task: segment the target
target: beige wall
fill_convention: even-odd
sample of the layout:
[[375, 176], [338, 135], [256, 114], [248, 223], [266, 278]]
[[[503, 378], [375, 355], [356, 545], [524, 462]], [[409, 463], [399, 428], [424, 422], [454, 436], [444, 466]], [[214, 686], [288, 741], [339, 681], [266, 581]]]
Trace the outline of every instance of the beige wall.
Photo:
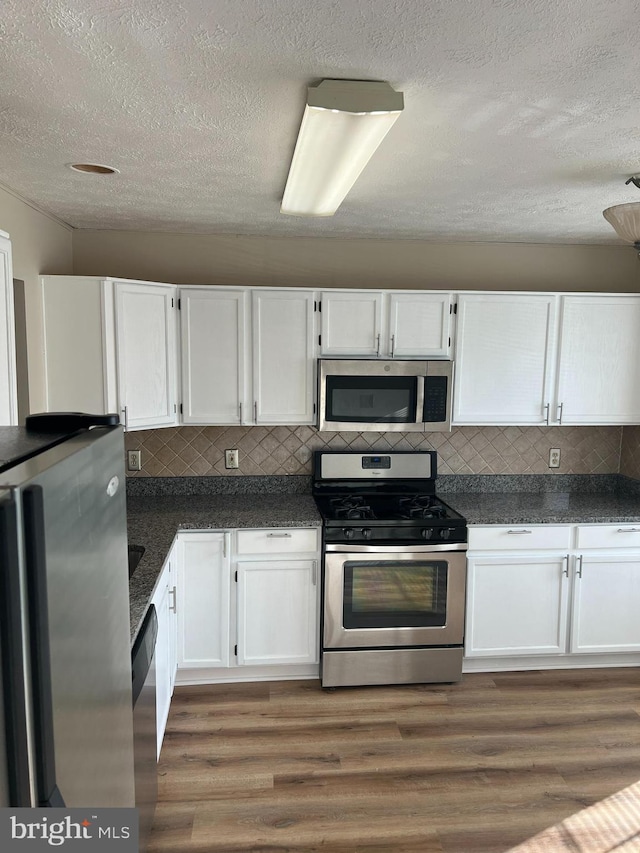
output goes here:
[[504, 243], [441, 243], [407, 240], [297, 238], [197, 235], [162, 233], [77, 230], [73, 239], [74, 269], [75, 274], [105, 275], [163, 281], [172, 283], [295, 286], [403, 288], [592, 291], [640, 291], [640, 264], [631, 246], [543, 245]]
[[67, 274], [72, 272], [72, 229], [54, 218], [40, 211], [11, 192], [0, 186], [0, 229], [8, 232], [11, 238], [13, 261], [13, 277], [25, 281], [25, 305], [28, 316], [27, 339], [27, 354], [29, 373], [29, 393], [32, 411], [37, 411], [43, 398], [42, 316], [39, 294], [38, 276], [42, 273], [57, 274]]

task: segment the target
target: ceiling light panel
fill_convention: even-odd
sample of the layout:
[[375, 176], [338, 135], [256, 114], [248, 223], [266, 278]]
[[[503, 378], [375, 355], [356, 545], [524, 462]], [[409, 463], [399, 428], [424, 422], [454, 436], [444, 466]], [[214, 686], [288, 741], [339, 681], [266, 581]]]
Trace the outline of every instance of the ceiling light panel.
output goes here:
[[281, 212], [293, 215], [326, 216], [333, 215], [399, 116], [404, 106], [403, 94], [394, 90], [387, 82], [325, 80], [316, 87], [309, 87], [307, 101], [282, 201]]

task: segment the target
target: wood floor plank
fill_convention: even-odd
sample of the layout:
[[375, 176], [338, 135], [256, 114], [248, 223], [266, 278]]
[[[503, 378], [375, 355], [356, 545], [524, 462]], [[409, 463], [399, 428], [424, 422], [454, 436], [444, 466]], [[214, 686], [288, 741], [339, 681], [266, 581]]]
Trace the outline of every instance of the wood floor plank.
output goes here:
[[475, 674], [465, 675], [459, 684], [323, 690], [316, 680], [176, 688], [160, 764], [160, 800], [148, 853], [253, 853], [273, 851], [299, 853], [499, 853], [640, 778], [640, 673], [634, 669]]

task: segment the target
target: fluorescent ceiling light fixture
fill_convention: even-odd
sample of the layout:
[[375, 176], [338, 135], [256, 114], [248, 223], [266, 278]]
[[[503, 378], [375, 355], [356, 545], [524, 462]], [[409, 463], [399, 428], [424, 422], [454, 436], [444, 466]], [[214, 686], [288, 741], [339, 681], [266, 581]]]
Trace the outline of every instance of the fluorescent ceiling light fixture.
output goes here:
[[308, 88], [307, 102], [293, 156], [281, 206], [281, 213], [296, 215], [325, 216], [333, 215], [404, 108], [403, 93], [395, 91], [387, 82], [336, 80], [324, 80], [317, 86]]

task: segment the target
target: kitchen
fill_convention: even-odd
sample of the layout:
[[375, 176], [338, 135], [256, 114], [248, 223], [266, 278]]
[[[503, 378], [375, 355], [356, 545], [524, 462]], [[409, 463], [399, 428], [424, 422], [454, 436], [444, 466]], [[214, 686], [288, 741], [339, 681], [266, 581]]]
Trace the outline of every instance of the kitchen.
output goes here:
[[[565, 356], [565, 365], [579, 364], [582, 355], [567, 356], [565, 330], [600, 335], [600, 344], [624, 332], [630, 349], [618, 345], [619, 363], [611, 368], [611, 381], [623, 380], [634, 363], [633, 334], [626, 335], [625, 322], [633, 326], [633, 311], [625, 306], [636, 305], [637, 260], [632, 246], [622, 244], [601, 216], [602, 208], [620, 202], [634, 201], [634, 187], [624, 186], [624, 179], [633, 171], [632, 152], [612, 156], [613, 165], [601, 166], [597, 179], [567, 181], [550, 196], [534, 198], [512, 173], [509, 194], [498, 197], [492, 187], [499, 185], [501, 171], [482, 164], [481, 151], [503, 142], [501, 168], [520, 145], [527, 156], [540, 156], [548, 143], [546, 135], [555, 140], [556, 161], [564, 156], [571, 163], [578, 157], [583, 170], [586, 154], [577, 155], [566, 140], [582, 134], [591, 139], [593, 151], [612, 150], [611, 139], [599, 139], [595, 125], [580, 118], [578, 91], [584, 100], [583, 88], [573, 92], [573, 101], [566, 94], [564, 110], [536, 105], [541, 73], [525, 63], [519, 80], [519, 104], [505, 90], [500, 101], [500, 61], [489, 62], [487, 76], [480, 75], [474, 94], [490, 83], [496, 96], [479, 101], [474, 112], [473, 98], [465, 98], [458, 89], [458, 100], [444, 87], [440, 94], [440, 121], [452, 127], [470, 147], [465, 155], [451, 147], [450, 164], [444, 169], [446, 141], [436, 120], [428, 128], [413, 126], [414, 139], [399, 136], [394, 146], [376, 152], [381, 159], [382, 185], [373, 173], [364, 172], [342, 210], [333, 219], [302, 220], [277, 213], [277, 204], [267, 200], [281, 189], [300, 117], [301, 92], [311, 83], [307, 58], [299, 84], [291, 88], [290, 129], [271, 128], [265, 147], [275, 166], [268, 174], [269, 189], [262, 182], [266, 175], [252, 174], [252, 187], [240, 193], [238, 207], [229, 215], [218, 201], [230, 197], [231, 190], [223, 190], [224, 168], [211, 172], [205, 210], [193, 202], [201, 193], [193, 192], [178, 222], [171, 219], [171, 205], [177, 208], [179, 192], [176, 190], [166, 212], [156, 220], [148, 212], [155, 207], [156, 179], [134, 185], [131, 168], [124, 161], [138, 155], [137, 169], [145, 166], [134, 146], [126, 152], [110, 138], [82, 151], [82, 157], [122, 167], [120, 176], [80, 176], [69, 171], [51, 175], [51, 192], [57, 187], [56, 205], [37, 192], [35, 177], [25, 174], [28, 156], [8, 143], [2, 180], [8, 185], [0, 194], [0, 224], [11, 236], [14, 276], [24, 281], [24, 327], [15, 329], [18, 338], [24, 337], [29, 374], [18, 381], [18, 409], [23, 413], [51, 408], [64, 409], [78, 407], [54, 404], [55, 396], [76, 383], [66, 370], [77, 371], [81, 390], [97, 394], [96, 375], [90, 373], [104, 354], [107, 371], [99, 371], [106, 394], [124, 383], [117, 357], [110, 353], [103, 319], [90, 306], [111, 286], [134, 304], [137, 281], [166, 283], [157, 287], [180, 288], [180, 297], [197, 306], [187, 330], [195, 335], [192, 352], [198, 353], [207, 323], [221, 316], [241, 317], [235, 326], [221, 322], [210, 345], [219, 345], [222, 358], [234, 346], [243, 381], [234, 383], [236, 398], [227, 397], [227, 412], [208, 411], [205, 420], [196, 407], [181, 413], [166, 409], [165, 417], [174, 417], [173, 427], [141, 420], [125, 434], [128, 451], [141, 451], [140, 468], [127, 479], [132, 503], [140, 507], [143, 531], [136, 530], [131, 541], [150, 548], [141, 558], [137, 583], [145, 587], [143, 598], [153, 593], [160, 564], [150, 568], [154, 560], [164, 561], [171, 541], [162, 557], [141, 539], [170, 479], [185, 488], [190, 477], [207, 483], [198, 487], [206, 492], [193, 497], [208, 506], [217, 505], [214, 523], [216, 541], [197, 541], [197, 532], [188, 542], [197, 559], [220, 559], [230, 566], [232, 558], [240, 574], [258, 562], [267, 565], [264, 551], [244, 552], [238, 538], [240, 529], [260, 530], [255, 515], [242, 524], [237, 514], [249, 511], [242, 496], [244, 477], [265, 478], [265, 488], [285, 488], [279, 482], [286, 477], [288, 490], [278, 498], [283, 504], [303, 506], [294, 489], [303, 490], [309, 499], [313, 451], [353, 447], [354, 451], [436, 450], [438, 452], [438, 492], [457, 509], [446, 479], [466, 476], [543, 475], [547, 477], [638, 477], [638, 420], [632, 408], [608, 419], [606, 414], [566, 409], [559, 414], [560, 393], [575, 390], [571, 383], [558, 384], [557, 366]], [[446, 297], [448, 305], [459, 309], [444, 319], [449, 323], [451, 342], [445, 344], [456, 366], [479, 364], [478, 357], [488, 357], [480, 337], [473, 334], [473, 319], [493, 300], [501, 303], [493, 317], [507, 331], [513, 328], [517, 310], [505, 297], [505, 292], [520, 292], [532, 300], [527, 311], [519, 314], [521, 338], [532, 342], [536, 333], [545, 339], [528, 347], [527, 358], [535, 361], [539, 400], [534, 414], [520, 410], [509, 417], [500, 408], [514, 399], [515, 352], [503, 353], [490, 380], [494, 395], [473, 395], [482, 379], [481, 370], [459, 375], [472, 377], [464, 390], [467, 393], [467, 417], [461, 408], [455, 415], [452, 432], [415, 434], [395, 432], [371, 433], [373, 444], [355, 434], [317, 432], [313, 413], [308, 412], [315, 399], [315, 375], [312, 372], [320, 355], [316, 335], [323, 336], [322, 323], [331, 312], [310, 311], [320, 297], [342, 297], [357, 304], [349, 318], [350, 346], [360, 334], [374, 334], [368, 357], [374, 356], [378, 333], [391, 343], [388, 331], [393, 297], [429, 290], [434, 297]], [[145, 81], [153, 68], [158, 82], [167, 87], [176, 85], [162, 60], [171, 28], [171, 17], [156, 16], [149, 10], [90, 19], [77, 10], [61, 18], [66, 25], [56, 32], [44, 16], [30, 37], [44, 40], [41, 56], [63, 60], [59, 52], [72, 46], [87, 71], [103, 84], [106, 78], [113, 85], [114, 94], [127, 89], [126, 64], [111, 66], [100, 48], [101, 33], [135, 34], [135, 46], [143, 47], [139, 79]], [[552, 594], [563, 605], [556, 624], [547, 626], [550, 633], [560, 631], [565, 647], [552, 653], [562, 657], [567, 651], [567, 630], [575, 623], [575, 610], [570, 613], [565, 568], [570, 572], [572, 585], [581, 556], [586, 578], [589, 557], [598, 556], [600, 546], [583, 554], [580, 525], [608, 522], [632, 528], [636, 514], [615, 514], [610, 510], [617, 480], [607, 479], [605, 508], [600, 504], [594, 515], [567, 514], [567, 508], [559, 506], [576, 481], [557, 480], [558, 498], [537, 499], [552, 504], [544, 524], [559, 528], [559, 537], [550, 548], [541, 547], [533, 552], [550, 577], [552, 571], [563, 580]], [[270, 362], [278, 363], [282, 352], [282, 334], [268, 320], [273, 319], [273, 305], [305, 315], [300, 338], [295, 337], [282, 368], [292, 371], [304, 361], [303, 376], [310, 376], [302, 394], [303, 404], [293, 417], [287, 407], [254, 413], [254, 387], [281, 404], [277, 383], [262, 375], [257, 368]], [[447, 193], [452, 203], [446, 216], [435, 202], [438, 188], [433, 170], [418, 199], [405, 175], [399, 175], [394, 152], [399, 144], [406, 155], [427, 132], [431, 136], [438, 168], [449, 172], [461, 167], [467, 175], [462, 189], [459, 184], [448, 183]], [[48, 363], [45, 346], [64, 351], [63, 331], [55, 342], [55, 305], [48, 301], [40, 276], [82, 277], [85, 302], [68, 329], [67, 363], [57, 357]], [[341, 18], [321, 22], [330, 27], [334, 44], [344, 51], [344, 60], [322, 74], [323, 77], [377, 77], [406, 80], [408, 72], [382, 70], [375, 62], [370, 46], [347, 45], [339, 32], [357, 26], [348, 9]], [[482, 61], [481, 55], [459, 45], [459, 56], [443, 56], [440, 45], [459, 42], [452, 30], [434, 34], [430, 48], [422, 45], [430, 23], [412, 3], [405, 6], [396, 25], [406, 35], [415, 31], [415, 43], [425, 55], [435, 51], [457, 82], [463, 54], [469, 70]], [[592, 72], [583, 52], [591, 39], [592, 53], [605, 32], [612, 38], [608, 23], [602, 18], [604, 3], [588, 4], [579, 17], [588, 22], [587, 33], [569, 42], [574, 49], [563, 61], [580, 65], [588, 79], [595, 79], [601, 100], [608, 84], [612, 105], [621, 82], [616, 75], [615, 87], [598, 62]], [[519, 29], [489, 33], [489, 20], [497, 14], [495, 4], [481, 4], [467, 22], [455, 15], [451, 23], [477, 50], [484, 39], [491, 45], [494, 58]], [[207, 62], [221, 62], [232, 44], [237, 57], [242, 38], [249, 38], [251, 30], [233, 36], [232, 10], [217, 9], [216, 28], [208, 18], [215, 37], [206, 42], [212, 48], [201, 56]], [[138, 144], [159, 145], [153, 119], [135, 90], [127, 90], [125, 115], [129, 116], [132, 105], [137, 114], [126, 126]], [[195, 133], [194, 145], [207, 140], [208, 157], [222, 127], [212, 123], [203, 131], [196, 95], [181, 116], [186, 116], [183, 139]], [[493, 645], [487, 654], [487, 642], [494, 642], [489, 625], [475, 624], [480, 654], [468, 657], [469, 666], [488, 667], [487, 659], [513, 659], [503, 642], [500, 651]], [[517, 498], [506, 499], [509, 512], [504, 508], [494, 510], [502, 515], [476, 516], [480, 524], [495, 524], [497, 517], [506, 525], [518, 525], [526, 530], [541, 517], [511, 512], [524, 502], [521, 491]], [[318, 559], [316, 543], [306, 544], [294, 553], [302, 588], [312, 587], [313, 561]], [[474, 573], [486, 576], [505, 566], [505, 550], [476, 549]], [[175, 365], [175, 378], [185, 387], [184, 303], [180, 320], [176, 319], [171, 351], [182, 366]], [[144, 342], [145, 325], [134, 318], [130, 328], [121, 324], [133, 353], [149, 352], [148, 343], [158, 347], [158, 335]], [[624, 15], [631, 11], [617, 4], [615, 41], [610, 67], [618, 69], [616, 58], [627, 48], [624, 32]], [[273, 525], [278, 533], [289, 527], [308, 529], [320, 523], [304, 509]], [[520, 662], [527, 642], [535, 651], [531, 667], [550, 654], [548, 639], [523, 636], [518, 654]], [[533, 217], [525, 234], [524, 218], [513, 217], [514, 207], [551, 211], [546, 231], [539, 217]], [[562, 53], [554, 28], [558, 23], [551, 8], [546, 10], [550, 54], [556, 62]], [[206, 397], [208, 373], [196, 370], [190, 401], [210, 403]], [[595, 301], [595, 315], [571, 322], [571, 311], [581, 311], [580, 294], [589, 293]], [[227, 607], [223, 617], [228, 620], [220, 660], [227, 660], [236, 642], [232, 642], [229, 623], [236, 611]], [[195, 659], [213, 661], [218, 652], [204, 655], [198, 644], [211, 636], [196, 636], [195, 647], [185, 649]], [[274, 666], [297, 666], [301, 675], [317, 675], [317, 662], [283, 663]], [[23, 64], [19, 73], [44, 79], [39, 61]], [[558, 210], [557, 197], [577, 190], [580, 200]], [[238, 468], [225, 468], [225, 451], [238, 450]], [[392, 131], [402, 134], [402, 121], [409, 116], [409, 92], [403, 83], [407, 108]], [[203, 290], [214, 282], [219, 301], [200, 299]], [[135, 63], [132, 42], [122, 46], [120, 57]], [[78, 155], [57, 150], [54, 162], [67, 162]], [[549, 469], [550, 450], [559, 450], [559, 468]], [[636, 665], [633, 651], [610, 652]], [[82, 214], [73, 208], [73, 199], [85, 199], [88, 205]], [[500, 9], [500, 15], [516, 24], [515, 9]], [[390, 52], [394, 56], [411, 55], [410, 43]], [[321, 26], [315, 14], [304, 10], [311, 29]], [[552, 125], [562, 119], [571, 132], [563, 136]], [[79, 90], [77, 107], [92, 115], [87, 102]], [[532, 27], [521, 27], [525, 39], [541, 37]], [[492, 402], [486, 411], [477, 411], [477, 396]], [[466, 481], [466, 492], [479, 491], [480, 481]], [[107, 219], [107, 201], [116, 186], [111, 216]], [[370, 299], [354, 298], [354, 291], [373, 291]], [[517, 22], [541, 25], [533, 9], [531, 17]], [[72, 336], [84, 334], [83, 346], [74, 348]], [[127, 417], [135, 418], [136, 397], [128, 406]], [[68, 72], [70, 86], [87, 82]], [[9, 142], [19, 137], [19, 124], [13, 124]], [[17, 85], [12, 109], [19, 112], [20, 100]], [[463, 406], [465, 394], [454, 394], [454, 405]], [[220, 107], [233, 108], [233, 98], [226, 102], [222, 91]], [[477, 184], [481, 172], [488, 180], [480, 193]], [[511, 383], [508, 394], [499, 392], [499, 382]], [[218, 403], [230, 387], [216, 387]], [[203, 45], [201, 31], [193, 30], [195, 43]], [[235, 315], [224, 315], [223, 306], [234, 305]], [[167, 582], [168, 607], [176, 607]], [[606, 389], [608, 379], [599, 377], [599, 391]], [[471, 335], [460, 335], [463, 318]], [[597, 319], [610, 311], [610, 325]], [[171, 533], [156, 534], [172, 540], [180, 520]], [[337, 311], [337, 318], [347, 316], [345, 304]], [[161, 191], [170, 198], [171, 179]], [[95, 181], [117, 181], [103, 189]], [[370, 210], [368, 225], [358, 218]], [[470, 291], [478, 293], [479, 305], [474, 305]], [[283, 289], [289, 289], [291, 299], [280, 298]], [[244, 45], [247, 58], [256, 45]], [[257, 318], [266, 337], [258, 337]], [[44, 150], [38, 155], [41, 163], [49, 156]], [[39, 104], [42, 115], [47, 115], [47, 104]], [[394, 174], [397, 188], [385, 176]], [[612, 109], [611, 122], [621, 119]], [[490, 208], [492, 216], [483, 218], [483, 211]], [[248, 92], [242, 81], [238, 84], [244, 95]], [[264, 225], [266, 215], [272, 223], [268, 230]], [[191, 52], [189, 62], [196, 61], [197, 52]], [[246, 668], [265, 664], [244, 662]], [[43, 136], [43, 149], [52, 142]], [[193, 506], [188, 496], [177, 496]], [[274, 503], [263, 495], [263, 505]], [[513, 56], [512, 45], [503, 55]], [[265, 519], [262, 505], [257, 517]], [[472, 342], [469, 359], [465, 347]]]

